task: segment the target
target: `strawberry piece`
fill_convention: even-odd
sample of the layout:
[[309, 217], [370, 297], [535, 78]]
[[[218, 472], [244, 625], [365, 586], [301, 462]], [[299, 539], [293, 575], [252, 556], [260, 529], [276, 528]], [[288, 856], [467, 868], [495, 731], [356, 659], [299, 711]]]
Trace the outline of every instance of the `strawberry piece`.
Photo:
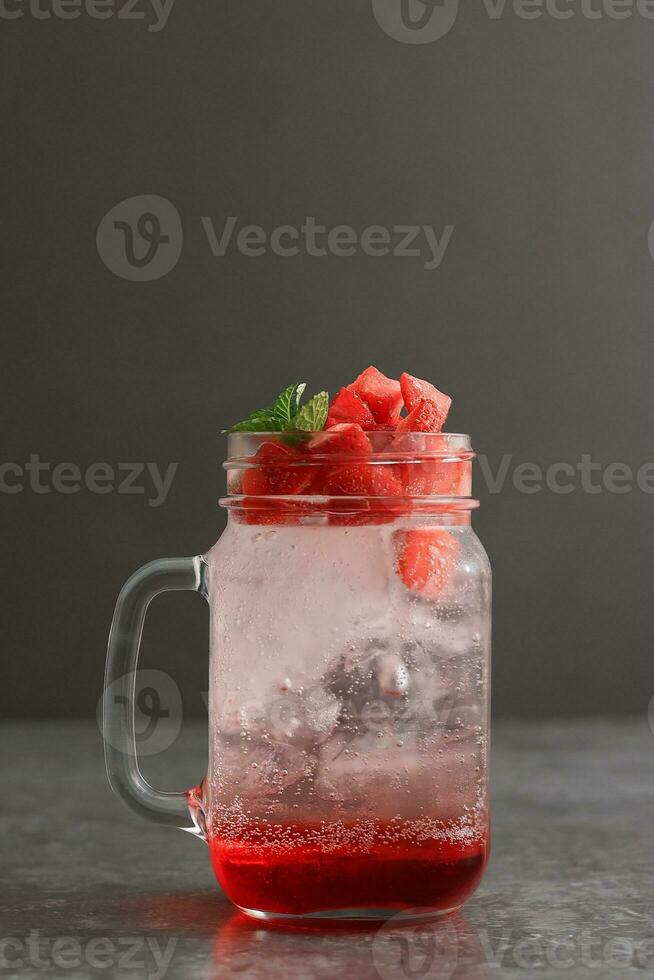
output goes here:
[[397, 426], [397, 432], [440, 432], [445, 419], [435, 401], [423, 397], [415, 406], [406, 417], [401, 419]]
[[397, 532], [396, 537], [397, 557], [396, 568], [405, 586], [410, 590], [430, 600], [436, 600], [441, 597], [453, 579], [456, 572], [456, 561], [459, 551], [459, 542], [450, 532], [441, 528], [434, 529], [415, 529]]
[[335, 396], [329, 409], [326, 425], [327, 430], [338, 423], [350, 422], [359, 424], [363, 430], [373, 429], [375, 425], [375, 419], [368, 405], [354, 392], [346, 388], [341, 388], [340, 392]]
[[383, 425], [395, 425], [399, 419], [402, 406], [402, 393], [399, 382], [387, 377], [374, 367], [370, 366], [351, 384], [347, 386], [348, 390], [356, 395], [369, 406], [376, 422]]
[[426, 381], [414, 377], [404, 372], [400, 378], [401, 391], [407, 411], [411, 413], [424, 398], [433, 402], [442, 420], [438, 428], [430, 431], [440, 431], [448, 415], [451, 405], [451, 398], [438, 390], [435, 386]]

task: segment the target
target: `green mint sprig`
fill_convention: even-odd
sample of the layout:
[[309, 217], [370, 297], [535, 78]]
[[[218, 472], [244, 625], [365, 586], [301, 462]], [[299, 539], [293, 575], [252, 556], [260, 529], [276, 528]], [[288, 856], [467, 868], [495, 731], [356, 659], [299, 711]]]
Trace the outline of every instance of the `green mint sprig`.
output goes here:
[[317, 394], [300, 408], [300, 403], [306, 387], [306, 383], [295, 383], [284, 389], [276, 399], [272, 407], [257, 410], [244, 420], [223, 431], [223, 433], [244, 432], [287, 432], [300, 431], [311, 432], [322, 431], [326, 422], [330, 396], [324, 391]]
[[292, 421], [292, 426], [295, 430], [314, 432], [323, 430], [327, 418], [329, 403], [329, 396], [327, 392], [323, 391], [316, 395], [299, 410]]

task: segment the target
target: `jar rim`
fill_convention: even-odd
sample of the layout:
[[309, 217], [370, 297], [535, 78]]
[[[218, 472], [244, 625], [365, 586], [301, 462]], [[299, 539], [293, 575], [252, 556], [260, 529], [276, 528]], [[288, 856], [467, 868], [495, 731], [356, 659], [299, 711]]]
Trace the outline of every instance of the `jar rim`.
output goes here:
[[229, 433], [229, 457], [222, 465], [227, 472], [227, 496], [220, 500], [221, 505], [236, 512], [244, 508], [252, 519], [255, 511], [272, 514], [288, 510], [288, 515], [324, 515], [333, 512], [336, 520], [347, 514], [355, 520], [376, 513], [382, 519], [390, 515], [411, 512], [414, 516], [446, 512], [463, 514], [479, 506], [471, 495], [473, 453], [468, 434], [446, 433], [398, 432], [394, 430], [375, 430], [357, 435], [352, 439], [330, 438], [330, 430], [319, 432]]
[[[468, 461], [475, 458], [469, 435], [464, 433], [397, 432], [393, 430], [374, 430], [366, 432], [372, 451], [364, 458], [370, 462], [402, 462], [415, 457], [424, 458], [447, 459], [453, 461]], [[270, 441], [281, 441], [296, 446], [306, 444], [319, 435], [328, 434], [328, 429], [324, 433], [306, 432], [237, 432], [228, 434], [227, 458], [223, 465], [225, 469], [238, 469], [259, 465], [254, 458], [261, 446]], [[327, 446], [324, 451], [312, 452], [311, 462], [319, 463], [325, 459], [339, 456], [343, 460], [360, 461], [361, 457], [346, 453], [330, 452]]]
[[324, 507], [326, 501], [333, 501], [338, 505], [352, 504], [355, 508], [365, 502], [373, 501], [381, 506], [385, 504], [400, 504], [404, 501], [410, 502], [413, 509], [430, 508], [437, 506], [452, 509], [470, 510], [479, 508], [479, 500], [469, 496], [437, 495], [396, 495], [392, 496], [374, 495], [312, 494], [308, 495], [296, 494], [261, 494], [254, 497], [242, 494], [234, 494], [220, 497], [218, 503], [225, 507], [239, 507], [246, 501], [261, 502], [263, 507], [268, 502], [287, 503], [292, 504], [299, 502]]
[[229, 511], [246, 512], [253, 517], [256, 511], [286, 515], [309, 522], [312, 516], [324, 516], [332, 514], [342, 520], [346, 516], [363, 516], [371, 519], [378, 514], [390, 519], [410, 519], [417, 520], [440, 515], [460, 516], [463, 521], [465, 516], [479, 507], [479, 500], [469, 496], [421, 496], [401, 495], [397, 496], [353, 495], [259, 495], [254, 497], [241, 494], [220, 497], [218, 503]]

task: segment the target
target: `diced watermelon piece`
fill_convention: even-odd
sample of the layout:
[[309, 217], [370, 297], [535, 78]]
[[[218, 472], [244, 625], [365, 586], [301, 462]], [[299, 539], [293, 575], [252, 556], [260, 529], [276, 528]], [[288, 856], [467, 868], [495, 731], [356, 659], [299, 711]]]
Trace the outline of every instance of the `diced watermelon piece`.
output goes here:
[[[294, 502], [274, 500], [279, 496], [312, 494], [318, 478], [315, 466], [300, 463], [306, 458], [302, 451], [279, 441], [269, 440], [262, 444], [252, 460], [256, 465], [243, 471], [241, 482], [241, 492], [245, 497], [235, 514], [238, 522], [257, 525], [283, 525], [298, 524], [310, 510], [306, 502], [300, 500]], [[264, 500], [258, 499], [265, 496], [271, 499]]]
[[336, 424], [326, 430], [315, 435], [307, 446], [310, 453], [330, 454], [348, 456], [366, 456], [372, 453], [371, 444], [362, 428], [359, 424], [350, 422]]
[[325, 492], [330, 495], [387, 496], [397, 496], [403, 494], [402, 484], [394, 472], [395, 466], [361, 463], [345, 463], [341, 465], [336, 464], [326, 469], [325, 480]]
[[448, 415], [451, 405], [451, 398], [438, 390], [435, 386], [426, 381], [414, 377], [404, 372], [400, 378], [401, 391], [407, 411], [411, 413], [424, 398], [435, 404], [438, 413], [442, 420], [438, 428], [430, 431], [440, 431]]
[[335, 465], [327, 468], [325, 475], [324, 492], [328, 495], [347, 495], [366, 496], [372, 492], [372, 481], [370, 473], [370, 467], [365, 464], [352, 463], [352, 464]]
[[397, 475], [395, 465], [384, 464], [371, 467], [372, 473], [372, 483], [373, 489], [372, 493], [375, 495], [392, 497], [404, 495], [403, 486]]
[[442, 528], [423, 529], [417, 528], [396, 533], [397, 563], [397, 570], [405, 586], [410, 590], [430, 600], [437, 600], [442, 596], [452, 581], [456, 572], [456, 562], [459, 551], [459, 542], [450, 532]]
[[[448, 451], [447, 437], [439, 433], [416, 433], [406, 432], [397, 434], [394, 439], [392, 449], [405, 455], [405, 461], [397, 465], [399, 476], [407, 496], [469, 496], [471, 492], [471, 461], [452, 458]], [[429, 454], [443, 453], [442, 457], [434, 457]]]
[[257, 496], [269, 494], [269, 488], [268, 479], [262, 468], [257, 466], [243, 471], [241, 479], [241, 493], [247, 496]]
[[384, 425], [395, 425], [399, 419], [402, 406], [402, 392], [398, 381], [388, 378], [375, 367], [370, 366], [351, 384], [346, 387], [368, 405], [377, 423]]
[[445, 419], [442, 415], [434, 401], [423, 397], [415, 406], [406, 417], [401, 419], [397, 426], [397, 432], [440, 432]]
[[[400, 432], [399, 428], [390, 450], [403, 455], [405, 461], [398, 463], [397, 468], [406, 496], [469, 496], [472, 490], [471, 465], [470, 460], [454, 459], [448, 450], [447, 436], [439, 433]], [[434, 456], [433, 453], [443, 453], [442, 457]]]
[[401, 480], [406, 494], [410, 496], [469, 496], [471, 492], [470, 464], [463, 461], [456, 461], [446, 462], [442, 460], [424, 459], [414, 462], [408, 462], [401, 464]]
[[338, 423], [351, 422], [359, 424], [364, 431], [375, 427], [375, 419], [368, 405], [354, 392], [346, 388], [342, 388], [333, 400], [328, 413], [326, 425], [327, 430]]
[[342, 497], [353, 496], [358, 497], [356, 508], [345, 499], [335, 499], [330, 501], [329, 523], [336, 525], [368, 525], [388, 523], [394, 521], [401, 508], [402, 485], [393, 471], [394, 467], [383, 465], [352, 464], [330, 467], [326, 478], [326, 492]]
[[272, 495], [287, 495], [308, 493], [315, 477], [314, 468], [306, 463], [302, 465], [303, 453], [281, 442], [268, 441], [262, 444], [253, 458], [256, 465], [245, 470], [242, 479], [242, 493], [247, 496]]

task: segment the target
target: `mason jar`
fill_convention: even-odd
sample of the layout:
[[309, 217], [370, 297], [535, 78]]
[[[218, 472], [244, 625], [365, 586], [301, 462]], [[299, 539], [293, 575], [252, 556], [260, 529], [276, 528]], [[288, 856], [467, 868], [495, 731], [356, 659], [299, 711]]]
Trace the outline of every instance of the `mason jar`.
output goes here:
[[[215, 546], [202, 557], [152, 562], [129, 580], [118, 602], [109, 649], [107, 683], [132, 685], [145, 609], [152, 596], [167, 589], [190, 588], [205, 594], [210, 610], [209, 768], [205, 779], [186, 794], [163, 794], [146, 784], [138, 770], [132, 715], [105, 705], [107, 764], [113, 786], [135, 810], [156, 820], [192, 829], [206, 840], [216, 876], [227, 897], [246, 914], [259, 919], [424, 917], [457, 910], [481, 881], [489, 851], [488, 767], [491, 616], [491, 574], [487, 556], [472, 527], [471, 470], [473, 455], [467, 435], [373, 432], [367, 456], [341, 456], [310, 435], [231, 434], [227, 469], [227, 527]], [[286, 439], [293, 452], [265, 452]]]

